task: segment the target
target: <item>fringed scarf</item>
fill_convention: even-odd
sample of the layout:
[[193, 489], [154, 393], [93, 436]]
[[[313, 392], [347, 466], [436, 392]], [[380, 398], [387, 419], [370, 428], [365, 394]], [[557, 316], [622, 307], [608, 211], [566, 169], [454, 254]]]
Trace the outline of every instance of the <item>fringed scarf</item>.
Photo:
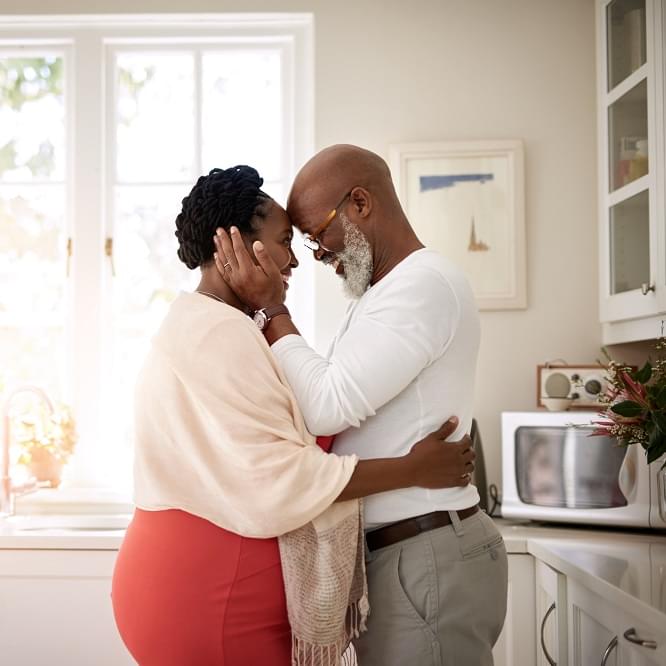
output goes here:
[[292, 666], [338, 666], [342, 664], [352, 664], [352, 652], [347, 650], [350, 640], [366, 629], [366, 621], [369, 611], [365, 566], [364, 539], [361, 501], [355, 500], [335, 504], [310, 523], [278, 538], [279, 542], [289, 619], [292, 631]]

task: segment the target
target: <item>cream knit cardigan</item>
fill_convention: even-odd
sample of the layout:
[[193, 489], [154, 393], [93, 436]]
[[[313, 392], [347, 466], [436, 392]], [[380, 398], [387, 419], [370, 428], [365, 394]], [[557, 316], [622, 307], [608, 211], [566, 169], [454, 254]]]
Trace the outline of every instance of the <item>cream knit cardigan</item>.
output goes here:
[[364, 570], [363, 539], [360, 501], [333, 503], [350, 479], [358, 460], [356, 456], [326, 455], [307, 431], [293, 394], [266, 341], [249, 318], [237, 310], [198, 293], [181, 295], [174, 301], [154, 340], [137, 382], [135, 426], [135, 504], [143, 510], [181, 509], [243, 536], [259, 538], [279, 537], [289, 617], [294, 638], [293, 664], [340, 664], [340, 656], [350, 637], [363, 628], [368, 609]]

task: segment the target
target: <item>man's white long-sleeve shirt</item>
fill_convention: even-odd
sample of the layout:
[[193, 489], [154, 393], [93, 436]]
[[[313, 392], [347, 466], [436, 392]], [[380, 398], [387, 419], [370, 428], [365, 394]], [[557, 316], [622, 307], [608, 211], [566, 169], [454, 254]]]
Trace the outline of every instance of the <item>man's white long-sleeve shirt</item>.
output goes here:
[[[475, 374], [480, 335], [479, 317], [471, 288], [458, 268], [434, 251], [422, 249], [412, 253], [350, 306], [325, 358], [319, 355], [298, 335], [286, 335], [271, 346], [296, 396], [309, 430], [317, 435], [338, 434], [334, 444], [334, 453], [356, 454], [362, 459], [402, 456], [410, 447], [453, 415], [460, 419], [459, 427], [450, 439], [459, 439], [471, 426]], [[434, 490], [411, 488], [374, 495], [365, 499], [366, 528], [371, 529], [406, 518], [438, 510], [464, 509], [479, 501], [476, 487], [469, 487]]]

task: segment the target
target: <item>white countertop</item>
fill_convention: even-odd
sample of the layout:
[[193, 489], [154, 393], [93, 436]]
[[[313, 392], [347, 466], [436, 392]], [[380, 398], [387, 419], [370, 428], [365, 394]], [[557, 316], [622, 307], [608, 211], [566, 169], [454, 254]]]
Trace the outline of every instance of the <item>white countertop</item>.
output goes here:
[[651, 616], [657, 622], [666, 622], [666, 535], [662, 532], [598, 529], [580, 526], [557, 526], [527, 521], [497, 520], [509, 553], [528, 553], [582, 584], [611, 602], [622, 606], [626, 611], [641, 617]]
[[[666, 621], [666, 534], [657, 532], [599, 529], [577, 526], [557, 526], [527, 521], [513, 521], [498, 519], [496, 522], [504, 538], [509, 554], [530, 554], [571, 578], [578, 581], [609, 600], [622, 605], [628, 611], [642, 616], [647, 613], [662, 621]], [[30, 516], [20, 530], [0, 520], [0, 549], [25, 550], [119, 550], [125, 531], [116, 527], [129, 522], [130, 514], [100, 517], [101, 530], [86, 529], [84, 521], [73, 529], [64, 527], [66, 521], [76, 517]]]

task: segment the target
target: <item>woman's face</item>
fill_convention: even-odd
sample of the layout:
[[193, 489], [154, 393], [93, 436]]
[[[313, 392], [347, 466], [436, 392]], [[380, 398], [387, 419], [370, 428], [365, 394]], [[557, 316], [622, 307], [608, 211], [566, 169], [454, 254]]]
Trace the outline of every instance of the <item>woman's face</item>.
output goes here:
[[253, 240], [260, 240], [264, 245], [267, 251], [282, 273], [285, 289], [288, 289], [288, 281], [294, 268], [298, 267], [298, 262], [290, 246], [293, 238], [293, 228], [290, 220], [285, 210], [276, 202], [270, 201], [267, 215], [261, 222], [259, 230], [252, 238], [246, 238], [245, 243], [255, 263], [257, 262], [251, 247]]

